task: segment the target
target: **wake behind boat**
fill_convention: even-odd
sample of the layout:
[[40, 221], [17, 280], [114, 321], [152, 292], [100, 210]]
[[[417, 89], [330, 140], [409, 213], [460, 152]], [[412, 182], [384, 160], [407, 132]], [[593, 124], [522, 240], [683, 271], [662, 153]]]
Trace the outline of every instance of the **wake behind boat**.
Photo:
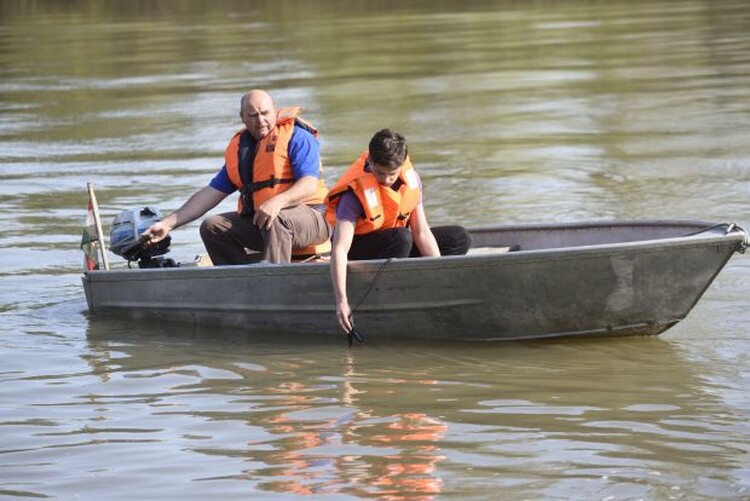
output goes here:
[[[675, 220], [644, 220], [545, 224], [501, 225], [469, 229], [473, 246], [465, 256], [357, 261], [349, 262], [348, 286], [358, 328], [370, 338], [394, 336], [429, 339], [474, 340], [510, 340], [589, 335], [657, 335], [684, 319], [734, 253], [744, 251], [748, 244], [748, 233], [733, 224]], [[124, 314], [140, 319], [147, 318], [228, 326], [257, 331], [341, 336], [336, 320], [329, 266], [325, 261], [281, 265], [263, 264], [200, 267], [185, 266], [87, 271], [82, 278], [89, 310], [93, 314]]]

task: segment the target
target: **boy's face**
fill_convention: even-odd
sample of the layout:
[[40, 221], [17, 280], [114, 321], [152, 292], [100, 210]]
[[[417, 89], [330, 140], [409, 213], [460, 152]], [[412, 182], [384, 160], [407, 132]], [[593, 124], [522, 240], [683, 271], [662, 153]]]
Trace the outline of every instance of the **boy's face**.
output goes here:
[[376, 164], [375, 162], [371, 162], [372, 172], [375, 176], [377, 180], [380, 185], [389, 187], [395, 183], [402, 169], [403, 165], [400, 166], [394, 169]]

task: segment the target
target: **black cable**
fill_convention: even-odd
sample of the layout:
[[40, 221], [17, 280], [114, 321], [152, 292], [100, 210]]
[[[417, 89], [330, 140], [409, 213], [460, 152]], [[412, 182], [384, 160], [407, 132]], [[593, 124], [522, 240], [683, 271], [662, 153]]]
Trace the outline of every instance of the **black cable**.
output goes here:
[[385, 260], [373, 276], [366, 291], [352, 310], [352, 315], [367, 297], [373, 288], [377, 279], [386, 266], [393, 260], [393, 258], [389, 258]]
[[364, 342], [364, 338], [360, 331], [354, 326], [353, 319], [354, 313], [364, 301], [373, 289], [377, 279], [386, 266], [394, 259], [392, 258], [387, 258], [381, 265], [374, 275], [369, 284], [367, 289], [355, 306], [351, 311], [349, 319], [352, 324], [352, 329], [347, 334], [347, 339], [349, 346], [353, 346], [353, 339], [356, 339], [360, 343]]

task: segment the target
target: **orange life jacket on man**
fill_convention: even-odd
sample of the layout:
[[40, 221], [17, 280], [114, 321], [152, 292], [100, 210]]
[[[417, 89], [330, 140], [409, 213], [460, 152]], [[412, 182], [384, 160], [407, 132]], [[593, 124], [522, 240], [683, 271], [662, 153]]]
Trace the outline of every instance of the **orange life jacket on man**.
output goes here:
[[[250, 146], [254, 140], [247, 129], [240, 130], [231, 139], [225, 151], [225, 164], [229, 179], [240, 191], [237, 210], [242, 215], [250, 216], [264, 202], [272, 197], [289, 189], [295, 181], [293, 170], [289, 157], [288, 148], [295, 125], [303, 128], [318, 138], [317, 129], [299, 116], [301, 107], [289, 107], [278, 110], [276, 125], [269, 134], [257, 142], [252, 152]], [[293, 260], [323, 255], [330, 252], [330, 240], [316, 245], [293, 250]], [[323, 205], [328, 190], [323, 179], [321, 162], [317, 193], [303, 202], [308, 205]]]
[[[288, 148], [295, 124], [309, 131], [317, 138], [317, 130], [299, 116], [301, 108], [291, 107], [278, 110], [276, 126], [268, 135], [257, 142], [254, 151], [249, 151], [253, 140], [246, 128], [240, 130], [231, 139], [225, 151], [225, 163], [229, 179], [240, 191], [237, 212], [248, 216], [264, 202], [274, 196], [289, 189], [295, 181], [288, 153]], [[309, 205], [323, 205], [327, 191], [323, 177], [321, 164], [321, 174], [318, 181], [318, 189], [315, 195], [303, 202]]]
[[408, 156], [394, 185], [397, 189], [381, 185], [373, 173], [366, 168], [369, 154], [366, 150], [349, 168], [335, 186], [330, 190], [326, 199], [326, 218], [331, 225], [335, 225], [336, 219], [336, 212], [341, 196], [350, 189], [358, 199], [364, 211], [364, 217], [355, 222], [355, 235], [365, 234], [383, 228], [407, 227], [409, 218], [420, 202], [421, 194], [417, 175]]

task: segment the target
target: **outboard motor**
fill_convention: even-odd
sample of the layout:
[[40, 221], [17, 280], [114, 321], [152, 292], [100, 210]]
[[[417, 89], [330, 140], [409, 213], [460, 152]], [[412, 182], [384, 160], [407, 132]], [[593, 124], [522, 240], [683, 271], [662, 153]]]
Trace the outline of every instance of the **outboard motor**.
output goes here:
[[141, 209], [125, 210], [116, 216], [111, 226], [110, 233], [110, 251], [126, 259], [129, 265], [133, 261], [138, 261], [139, 268], [149, 268], [176, 267], [174, 260], [161, 257], [156, 257], [168, 253], [171, 241], [171, 235], [156, 243], [151, 243], [147, 237], [140, 236], [153, 224], [163, 219], [161, 212], [156, 208], [148, 206]]

